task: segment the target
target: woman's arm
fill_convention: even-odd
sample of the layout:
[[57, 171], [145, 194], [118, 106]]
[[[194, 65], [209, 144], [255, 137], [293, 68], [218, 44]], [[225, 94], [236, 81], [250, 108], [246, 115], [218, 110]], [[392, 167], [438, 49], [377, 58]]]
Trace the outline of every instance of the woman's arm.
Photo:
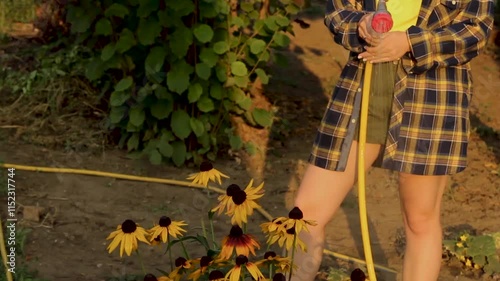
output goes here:
[[364, 15], [368, 13], [367, 11], [360, 11], [356, 10], [353, 1], [345, 0], [327, 0], [326, 13], [324, 22], [332, 34], [335, 42], [341, 45], [349, 51], [358, 52], [358, 53], [363, 51], [363, 47], [366, 43], [358, 36], [358, 24]]
[[493, 21], [494, 5], [493, 0], [471, 0], [455, 18], [451, 19], [454, 23], [446, 27], [432, 30], [428, 30], [415, 26], [410, 27], [406, 32], [410, 46], [410, 52], [415, 64], [411, 71], [416, 74], [421, 73], [434, 67], [445, 66], [453, 66], [466, 63], [478, 55], [480, 50], [486, 45], [488, 37], [493, 26]]

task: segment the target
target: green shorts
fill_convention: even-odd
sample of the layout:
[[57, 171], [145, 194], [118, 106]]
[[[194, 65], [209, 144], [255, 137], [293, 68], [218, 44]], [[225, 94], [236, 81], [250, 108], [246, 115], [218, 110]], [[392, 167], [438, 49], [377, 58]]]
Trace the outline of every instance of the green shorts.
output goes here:
[[[395, 74], [397, 65], [392, 62], [373, 64], [372, 79], [370, 90], [370, 96], [368, 110], [367, 130], [366, 137], [366, 142], [374, 144], [385, 144], [388, 130], [392, 105], [394, 92]], [[359, 141], [359, 121], [354, 139]]]

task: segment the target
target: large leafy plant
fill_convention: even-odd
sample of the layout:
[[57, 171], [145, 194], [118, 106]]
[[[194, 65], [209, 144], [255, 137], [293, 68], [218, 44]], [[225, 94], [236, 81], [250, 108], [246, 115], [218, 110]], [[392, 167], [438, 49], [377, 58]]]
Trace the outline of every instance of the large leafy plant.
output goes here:
[[86, 62], [86, 77], [102, 90], [103, 96], [110, 99], [109, 127], [120, 129], [121, 135], [120, 143], [126, 146], [132, 156], [147, 156], [152, 163], [160, 164], [166, 158], [179, 166], [188, 161], [201, 162], [203, 158], [214, 159], [221, 141], [229, 144], [235, 149], [240, 149], [244, 145], [239, 137], [235, 135], [228, 118], [232, 115], [242, 115], [249, 124], [265, 128], [272, 124], [272, 112], [252, 106], [252, 97], [249, 90], [258, 79], [264, 85], [270, 80], [265, 65], [274, 58], [273, 49], [286, 47], [289, 43], [288, 33], [293, 32], [289, 16], [296, 13], [300, 9], [288, 0], [267, 2], [258, 0], [242, 1], [214, 0], [171, 1], [161, 0], [131, 0], [109, 1], [83, 0], [68, 6], [67, 19], [78, 42], [87, 46], [93, 50], [93, 54]]

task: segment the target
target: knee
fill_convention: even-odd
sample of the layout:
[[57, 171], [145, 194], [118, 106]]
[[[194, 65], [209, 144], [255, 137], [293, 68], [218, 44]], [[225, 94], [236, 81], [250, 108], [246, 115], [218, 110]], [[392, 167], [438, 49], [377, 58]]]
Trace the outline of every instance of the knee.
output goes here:
[[406, 231], [409, 234], [420, 236], [430, 234], [434, 234], [434, 232], [441, 229], [439, 213], [435, 210], [428, 210], [430, 211], [409, 212], [411, 213], [405, 212], [404, 215], [404, 219]]

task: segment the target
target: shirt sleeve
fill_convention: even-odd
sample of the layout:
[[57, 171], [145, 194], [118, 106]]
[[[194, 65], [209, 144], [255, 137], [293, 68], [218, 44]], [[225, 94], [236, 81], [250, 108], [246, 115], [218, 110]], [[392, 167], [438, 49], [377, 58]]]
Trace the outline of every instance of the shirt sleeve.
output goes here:
[[363, 52], [363, 44], [367, 44], [358, 36], [357, 28], [359, 22], [364, 15], [368, 13], [367, 11], [358, 11], [350, 0], [327, 0], [325, 20], [324, 21], [332, 35], [335, 42], [341, 45], [347, 50], [355, 52]]
[[407, 34], [411, 50], [411, 56], [414, 62], [414, 66], [411, 72], [416, 74], [424, 72], [432, 68], [438, 67], [455, 66], [467, 63], [473, 58], [476, 57], [486, 44], [489, 35], [493, 26], [493, 19], [494, 7], [493, 0], [470, 0], [454, 18], [442, 19], [451, 21], [450, 25], [432, 30], [427, 30], [416, 26], [412, 26], [407, 30]]

